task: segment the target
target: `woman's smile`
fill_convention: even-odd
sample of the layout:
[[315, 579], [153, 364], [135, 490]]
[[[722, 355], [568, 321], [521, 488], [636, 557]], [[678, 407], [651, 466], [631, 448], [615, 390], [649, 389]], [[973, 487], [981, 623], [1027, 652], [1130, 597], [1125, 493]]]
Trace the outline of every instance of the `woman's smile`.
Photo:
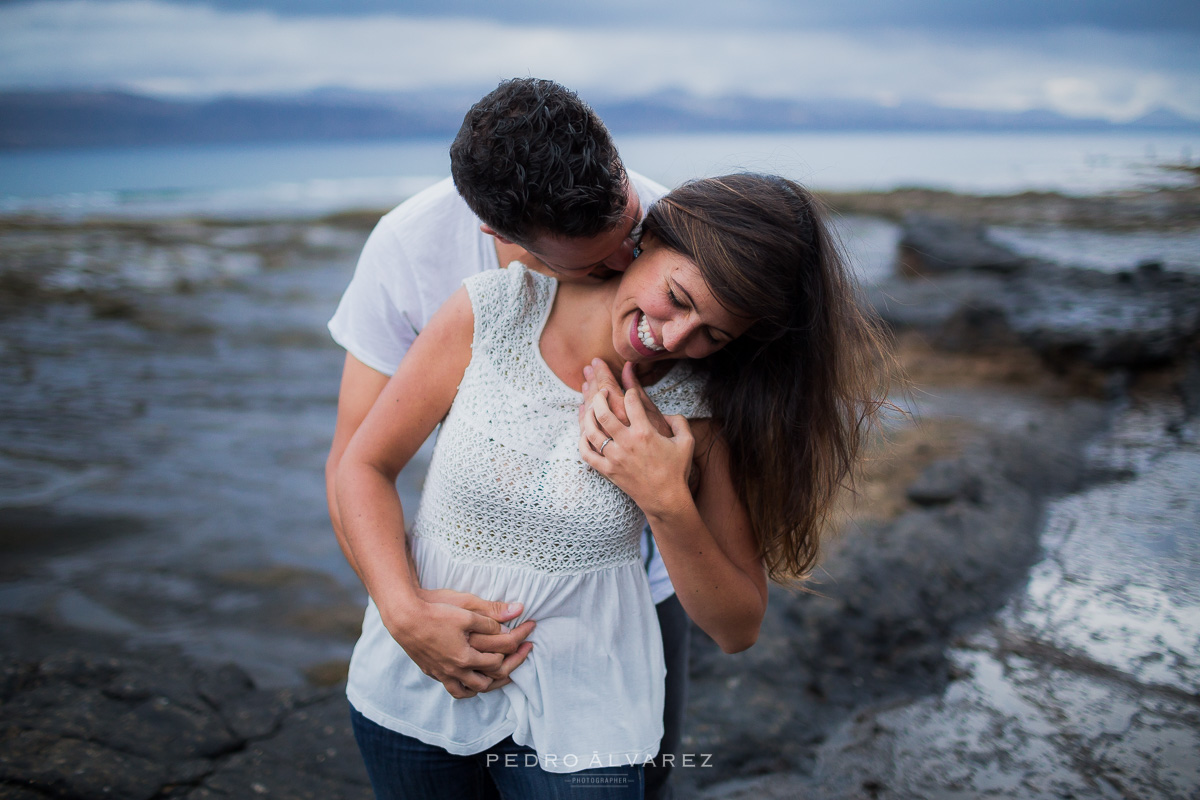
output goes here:
[[690, 259], [651, 240], [643, 242], [642, 252], [622, 277], [614, 307], [614, 330], [625, 330], [625, 336], [614, 335], [614, 344], [621, 358], [634, 362], [673, 358], [702, 358], [719, 349], [749, 326], [751, 320], [736, 316], [720, 305], [705, 282], [697, 266]]
[[643, 312], [639, 311], [635, 313], [630, 336], [631, 345], [641, 354], [647, 357], [654, 357], [664, 352], [667, 349], [656, 340], [647, 317]]

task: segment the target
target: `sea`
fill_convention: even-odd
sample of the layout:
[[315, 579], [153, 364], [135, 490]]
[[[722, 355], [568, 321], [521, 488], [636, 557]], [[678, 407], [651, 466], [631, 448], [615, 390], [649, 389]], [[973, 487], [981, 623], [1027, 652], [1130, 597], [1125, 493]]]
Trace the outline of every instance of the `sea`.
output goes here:
[[[449, 174], [448, 140], [401, 140], [370, 142], [274, 143], [16, 151], [0, 152], [0, 215], [35, 213], [69, 218], [93, 215], [147, 217], [177, 216], [262, 217], [319, 215], [354, 209], [387, 208]], [[670, 187], [690, 178], [749, 170], [782, 174], [821, 191], [885, 191], [902, 187], [925, 187], [963, 193], [993, 195], [1039, 190], [1084, 195], [1171, 184], [1185, 179], [1162, 168], [1169, 164], [1193, 164], [1200, 156], [1200, 131], [1188, 134], [1125, 133], [1087, 134], [1006, 133], [901, 133], [883, 132], [641, 135], [617, 137], [626, 165]]]

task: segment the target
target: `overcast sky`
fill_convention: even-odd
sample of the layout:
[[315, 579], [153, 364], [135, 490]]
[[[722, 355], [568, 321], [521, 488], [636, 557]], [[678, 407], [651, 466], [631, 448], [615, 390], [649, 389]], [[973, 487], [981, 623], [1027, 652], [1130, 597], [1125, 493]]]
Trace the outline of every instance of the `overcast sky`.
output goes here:
[[826, 0], [743, 0], [735, 10], [729, 0], [608, 0], [487, 0], [213, 0], [202, 4], [155, 0], [45, 0], [0, 2], [0, 88], [117, 88], [162, 95], [200, 97], [222, 94], [294, 93], [327, 86], [369, 90], [462, 89], [482, 93], [506, 76], [551, 77], [593, 98], [677, 89], [704, 95], [732, 93], [798, 98], [845, 98], [890, 103], [913, 101], [958, 107], [1013, 110], [1047, 108], [1074, 115], [1126, 120], [1161, 106], [1200, 120], [1200, 0], [1157, 2], [1062, 0], [867, 0], [837, 3]]

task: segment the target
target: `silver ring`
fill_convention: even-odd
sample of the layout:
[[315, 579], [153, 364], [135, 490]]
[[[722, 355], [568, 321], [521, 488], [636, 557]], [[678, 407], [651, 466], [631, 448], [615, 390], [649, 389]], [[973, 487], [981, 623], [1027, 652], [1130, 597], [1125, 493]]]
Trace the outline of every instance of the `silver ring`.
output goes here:
[[602, 444], [598, 452], [600, 456], [603, 456], [603, 452], [606, 446], [613, 441], [613, 437], [608, 437]]

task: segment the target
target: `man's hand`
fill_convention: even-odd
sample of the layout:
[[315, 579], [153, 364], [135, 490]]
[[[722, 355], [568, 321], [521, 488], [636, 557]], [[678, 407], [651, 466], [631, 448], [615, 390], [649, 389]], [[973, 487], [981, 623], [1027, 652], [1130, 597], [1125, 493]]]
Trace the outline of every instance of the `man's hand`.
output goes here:
[[607, 364], [601, 359], [597, 358], [584, 368], [583, 402], [578, 412], [581, 421], [597, 395], [606, 392], [610, 409], [622, 425], [629, 426], [629, 418], [624, 401], [624, 393], [632, 389], [638, 394], [649, 421], [661, 436], [672, 437], [672, 430], [666, 419], [650, 399], [638, 380], [632, 362], [626, 362], [622, 370], [622, 383], [619, 384]]
[[439, 681], [454, 698], [463, 699], [509, 684], [511, 672], [525, 660], [534, 645], [525, 640], [535, 627], [535, 621], [528, 620], [509, 632], [500, 623], [515, 619], [522, 611], [521, 604], [482, 600], [474, 595], [445, 589], [433, 590], [418, 589], [419, 605], [412, 607], [395, 622], [385, 619], [389, 632], [425, 674]]

